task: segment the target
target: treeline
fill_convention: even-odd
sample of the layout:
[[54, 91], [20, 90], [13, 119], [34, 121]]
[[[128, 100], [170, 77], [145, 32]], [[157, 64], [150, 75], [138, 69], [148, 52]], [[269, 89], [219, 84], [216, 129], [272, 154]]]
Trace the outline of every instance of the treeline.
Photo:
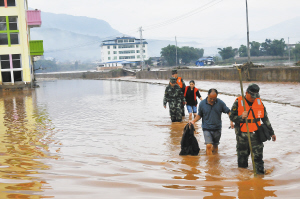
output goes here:
[[[197, 48], [185, 46], [183, 47], [177, 47], [177, 63], [178, 65], [180, 60], [181, 62], [181, 64], [188, 64], [197, 60], [201, 57], [203, 57], [204, 51], [204, 49]], [[162, 48], [161, 52], [161, 56], [165, 59], [169, 66], [173, 66], [176, 65], [176, 46], [174, 45], [169, 45], [166, 47]]]
[[[250, 56], [287, 56], [289, 53], [289, 49], [283, 38], [279, 40], [273, 39], [275, 40], [267, 39], [266, 38], [265, 42], [260, 43], [255, 41], [249, 42], [250, 54]], [[247, 51], [247, 46], [243, 45], [242, 45], [238, 48], [232, 48], [231, 46], [223, 48], [218, 48], [218, 52], [222, 58], [224, 60], [228, 59], [233, 58], [238, 55], [240, 56], [238, 57], [246, 57], [248, 56]], [[295, 45], [295, 49], [290, 47], [290, 50], [291, 56], [295, 57], [297, 61], [300, 57], [300, 41], [299, 43]]]

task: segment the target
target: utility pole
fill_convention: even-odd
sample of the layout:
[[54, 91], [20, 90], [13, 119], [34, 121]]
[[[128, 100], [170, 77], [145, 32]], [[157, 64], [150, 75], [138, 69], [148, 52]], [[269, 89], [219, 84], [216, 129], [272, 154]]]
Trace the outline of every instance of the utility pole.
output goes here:
[[175, 65], [177, 68], [177, 39], [175, 35], [176, 50], [176, 60], [175, 61], [176, 65]]
[[289, 67], [290, 65], [290, 50], [289, 37], [288, 38], [288, 45], [289, 57]]
[[143, 43], [142, 32], [143, 30], [141, 26], [139, 30], [140, 32], [140, 56], [141, 62], [140, 60], [141, 64], [141, 68], [142, 66], [141, 70], [143, 71], [144, 67], [144, 63], [143, 48]]
[[247, 0], [246, 1], [246, 15], [247, 29], [247, 44], [248, 58], [248, 64], [250, 64], [250, 55], [249, 40], [249, 30], [248, 15], [248, 11]]

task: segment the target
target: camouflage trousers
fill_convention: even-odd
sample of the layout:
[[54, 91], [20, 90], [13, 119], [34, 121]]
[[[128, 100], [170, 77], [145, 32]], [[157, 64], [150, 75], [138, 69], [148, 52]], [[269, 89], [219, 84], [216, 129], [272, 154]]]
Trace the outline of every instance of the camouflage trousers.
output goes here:
[[182, 109], [180, 105], [176, 105], [178, 106], [170, 106], [169, 109], [170, 114], [172, 122], [181, 122], [182, 120]]
[[[237, 145], [236, 146], [237, 155], [238, 163], [238, 167], [247, 168], [248, 166], [248, 158], [250, 154], [250, 150], [247, 133], [243, 132], [240, 132], [236, 134]], [[254, 133], [250, 133], [253, 155], [254, 155], [254, 159], [256, 171], [257, 174], [264, 174], [264, 167], [263, 154], [263, 150], [264, 144], [258, 140], [257, 134]]]

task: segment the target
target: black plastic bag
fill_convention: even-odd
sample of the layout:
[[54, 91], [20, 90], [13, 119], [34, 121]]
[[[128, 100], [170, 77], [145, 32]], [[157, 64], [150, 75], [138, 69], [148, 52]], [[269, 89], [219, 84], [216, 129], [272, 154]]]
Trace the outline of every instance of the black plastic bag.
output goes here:
[[180, 155], [194, 155], [194, 156], [198, 155], [200, 150], [197, 139], [196, 139], [194, 135], [195, 129], [193, 124], [189, 124], [189, 123], [184, 127], [184, 131], [181, 142], [181, 150], [179, 154]]

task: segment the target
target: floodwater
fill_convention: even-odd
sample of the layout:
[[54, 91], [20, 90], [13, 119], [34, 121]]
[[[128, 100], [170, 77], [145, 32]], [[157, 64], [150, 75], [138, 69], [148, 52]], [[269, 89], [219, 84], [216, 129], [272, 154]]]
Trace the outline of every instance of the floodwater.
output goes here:
[[[300, 125], [299, 108], [280, 104], [264, 102], [277, 137], [277, 142], [269, 141], [265, 143], [264, 152], [265, 167], [268, 171], [267, 175], [254, 178], [250, 158], [248, 169], [238, 169], [235, 148], [236, 143], [234, 130], [230, 129], [228, 116], [224, 114], [222, 134], [218, 155], [206, 156], [203, 136], [200, 122], [196, 123], [198, 143], [201, 149], [199, 156], [179, 156], [181, 138], [184, 127], [188, 121], [187, 116], [182, 123], [171, 123], [168, 110], [163, 108], [162, 102], [165, 86], [154, 85], [142, 83], [98, 80], [58, 80], [39, 82], [40, 87], [33, 91], [2, 91], [0, 101], [0, 198], [26, 198], [30, 199], [45, 198], [87, 199], [102, 198], [159, 198], [260, 198], [299, 198], [300, 178], [300, 155], [299, 133]], [[230, 108], [235, 98], [233, 96], [218, 95]]]

